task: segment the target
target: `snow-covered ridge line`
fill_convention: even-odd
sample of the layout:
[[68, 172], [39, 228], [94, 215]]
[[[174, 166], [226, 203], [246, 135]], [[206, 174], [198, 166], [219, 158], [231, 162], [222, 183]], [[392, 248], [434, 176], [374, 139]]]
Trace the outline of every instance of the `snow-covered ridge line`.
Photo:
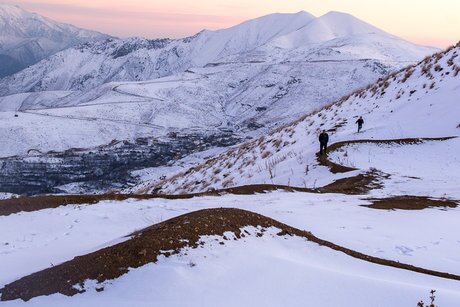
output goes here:
[[[316, 162], [317, 134], [319, 130], [328, 130], [336, 141], [342, 141], [363, 138], [393, 139], [415, 137], [442, 137], [459, 135], [460, 122], [453, 115], [459, 107], [453, 92], [460, 90], [458, 85], [460, 66], [460, 43], [446, 50], [429, 57], [417, 64], [390, 75], [331, 104], [267, 135], [246, 143], [189, 170], [171, 175], [164, 181], [152, 187], [147, 184], [140, 188], [141, 191], [157, 190], [167, 193], [182, 193], [203, 191], [247, 184], [268, 183], [308, 187], [315, 187], [338, 179], [332, 176]], [[353, 134], [354, 122], [359, 115], [364, 115], [374, 128], [365, 132], [360, 136]], [[444, 117], [432, 130], [427, 123], [433, 115], [435, 119], [441, 113]], [[405, 119], [405, 131], [401, 130], [400, 124], [401, 116]], [[408, 114], [419, 114], [418, 118]]]

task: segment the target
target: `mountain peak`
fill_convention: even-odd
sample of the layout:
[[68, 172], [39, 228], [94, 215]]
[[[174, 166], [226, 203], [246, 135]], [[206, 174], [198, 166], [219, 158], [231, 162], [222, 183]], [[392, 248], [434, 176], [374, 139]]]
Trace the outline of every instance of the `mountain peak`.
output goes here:
[[0, 4], [0, 56], [3, 60], [0, 63], [0, 78], [18, 71], [27, 66], [35, 63], [57, 52], [84, 42], [108, 38], [110, 36], [93, 31], [78, 28], [71, 25], [54, 21], [38, 14], [27, 11], [16, 5]]
[[290, 48], [320, 43], [335, 39], [355, 36], [367, 34], [377, 34], [383, 37], [389, 37], [389, 34], [357, 18], [350, 14], [336, 11], [332, 11], [314, 19], [299, 30], [277, 38], [271, 42], [272, 45], [283, 48]]

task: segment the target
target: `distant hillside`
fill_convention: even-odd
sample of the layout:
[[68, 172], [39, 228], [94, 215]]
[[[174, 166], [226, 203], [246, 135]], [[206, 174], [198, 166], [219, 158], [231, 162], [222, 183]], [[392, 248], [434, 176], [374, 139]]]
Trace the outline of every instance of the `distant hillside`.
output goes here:
[[110, 36], [93, 31], [81, 29], [68, 24], [59, 23], [45, 17], [24, 10], [17, 6], [0, 4], [0, 78], [17, 72], [30, 65], [32, 65], [49, 56], [59, 51], [85, 42], [99, 40], [108, 38]]
[[[340, 178], [340, 174], [336, 175], [329, 172], [328, 168], [319, 164], [315, 156], [320, 147], [317, 138], [320, 131], [325, 130], [329, 131], [331, 143], [347, 140], [362, 139], [394, 139], [428, 137], [460, 136], [460, 105], [457, 100], [460, 95], [460, 43], [446, 51], [428, 57], [418, 64], [394, 73], [360, 90], [354, 92], [326, 107], [266, 136], [262, 136], [209, 160], [204, 163], [170, 176], [164, 181], [150, 183], [137, 188], [141, 191], [159, 191], [163, 193], [190, 193], [250, 184], [266, 183], [307, 187], [322, 186]], [[357, 134], [355, 120], [363, 115], [366, 123], [364, 132]]]

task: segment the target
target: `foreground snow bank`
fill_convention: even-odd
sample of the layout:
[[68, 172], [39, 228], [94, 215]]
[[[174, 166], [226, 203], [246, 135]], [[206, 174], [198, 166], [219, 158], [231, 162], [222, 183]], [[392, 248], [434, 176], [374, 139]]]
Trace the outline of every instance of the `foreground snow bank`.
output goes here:
[[[221, 237], [211, 236], [202, 237], [203, 245], [197, 249], [185, 249], [178, 255], [160, 259], [158, 263], [133, 270], [119, 279], [105, 284], [103, 293], [95, 291], [94, 282], [88, 281], [85, 286], [93, 289], [83, 294], [72, 297], [57, 295], [36, 298], [27, 303], [17, 301], [5, 303], [7, 307], [28, 305], [41, 306], [99, 306], [103, 305], [118, 306], [134, 305], [139, 306], [271, 306], [342, 306], [343, 304], [357, 306], [413, 306], [421, 299], [426, 298], [431, 289], [436, 288], [439, 306], [454, 306], [460, 299], [460, 291], [456, 282], [371, 264], [349, 257], [343, 254], [309, 242], [302, 238], [285, 236], [277, 237], [278, 229], [270, 228], [259, 238], [260, 229], [251, 227], [245, 229], [250, 235], [238, 240], [225, 240]], [[231, 234], [226, 234], [226, 238], [232, 238]]]
[[[10, 283], [24, 276], [71, 259], [76, 256], [86, 254], [117, 243], [132, 232], [174, 217], [202, 209], [219, 207], [228, 208], [238, 208], [258, 213], [294, 227], [310, 231], [318, 237], [348, 248], [373, 256], [402, 262], [429, 269], [460, 275], [460, 243], [458, 239], [460, 208], [446, 210], [430, 209], [415, 211], [383, 211], [360, 206], [370, 203], [359, 196], [352, 196], [333, 194], [318, 194], [275, 192], [267, 194], [244, 196], [227, 195], [220, 197], [203, 197], [184, 200], [163, 200], [159, 199], [138, 201], [130, 200], [120, 202], [108, 201], [93, 205], [68, 206], [27, 213], [20, 213], [0, 218], [0, 230], [2, 234], [0, 244], [0, 286]], [[428, 230], [427, 223], [432, 226]]]

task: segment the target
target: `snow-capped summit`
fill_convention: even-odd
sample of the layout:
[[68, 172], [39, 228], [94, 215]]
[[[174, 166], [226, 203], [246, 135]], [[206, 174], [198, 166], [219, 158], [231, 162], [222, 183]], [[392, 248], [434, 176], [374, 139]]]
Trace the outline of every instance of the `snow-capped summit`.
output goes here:
[[0, 77], [14, 73], [47, 57], [57, 52], [84, 42], [108, 38], [109, 36], [93, 31], [81, 29], [71, 25], [57, 22], [45, 17], [24, 10], [17, 6], [4, 4], [0, 4], [0, 60]]
[[336, 39], [351, 37], [368, 34], [379, 36], [381, 38], [395, 38], [395, 37], [359, 19], [347, 13], [336, 12], [332, 11], [324, 15], [313, 20], [305, 26], [297, 30], [286, 35], [280, 36], [273, 40], [272, 45], [284, 48], [295, 48], [313, 44], [317, 44]]
[[214, 31], [204, 30], [198, 38], [198, 47], [194, 51], [197, 58], [195, 64], [200, 65], [204, 65], [211, 61], [229, 55], [249, 51], [264, 45], [275, 38], [292, 32], [302, 28], [316, 18], [307, 12], [302, 11], [294, 14], [285, 14], [277, 13], [264, 16], [244, 22], [231, 28]]

